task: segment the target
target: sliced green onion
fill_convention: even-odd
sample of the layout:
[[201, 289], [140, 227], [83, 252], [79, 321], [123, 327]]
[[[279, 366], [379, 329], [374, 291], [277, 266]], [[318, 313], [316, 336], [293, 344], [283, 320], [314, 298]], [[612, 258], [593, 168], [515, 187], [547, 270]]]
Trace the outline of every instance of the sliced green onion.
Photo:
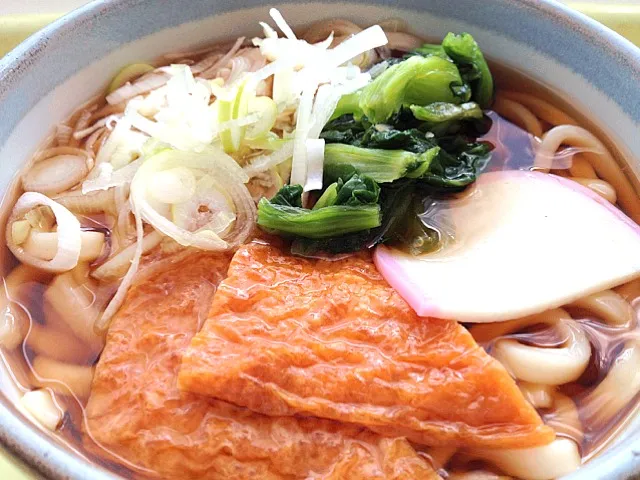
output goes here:
[[[218, 111], [218, 122], [222, 124], [233, 120], [237, 120], [246, 116], [248, 112], [249, 102], [254, 95], [250, 88], [247, 87], [248, 82], [244, 82], [230, 92], [227, 92], [219, 97], [216, 103]], [[235, 126], [222, 130], [219, 135], [223, 148], [226, 153], [232, 153], [238, 151], [244, 137], [246, 128], [245, 126]]]
[[[256, 215], [254, 203], [244, 183], [249, 179], [235, 160], [211, 145], [200, 153], [171, 150], [165, 150], [146, 160], [138, 170], [131, 185], [131, 198], [141, 217], [159, 231], [184, 246], [191, 246], [202, 249], [218, 251], [230, 248], [244, 241], [254, 227]], [[188, 205], [177, 204], [172, 210], [172, 215], [177, 221], [167, 217], [155, 209], [148, 196], [151, 183], [157, 173], [178, 168], [188, 168], [199, 180], [196, 186], [196, 193], [189, 202], [193, 202]], [[237, 218], [233, 231], [215, 232], [224, 224], [229, 225], [231, 216], [226, 213], [235, 214]], [[221, 192], [229, 198], [216, 203], [215, 191]], [[225, 217], [217, 218], [216, 213], [220, 210], [225, 211]], [[228, 205], [232, 205], [233, 210], [229, 212]], [[205, 215], [197, 217], [197, 212]], [[191, 214], [193, 221], [188, 221]], [[219, 208], [223, 203], [225, 208]]]
[[[217, 108], [218, 118], [218, 123], [230, 122], [233, 118], [233, 108], [235, 97], [232, 99], [228, 99], [221, 97], [219, 97], [215, 104]], [[229, 153], [237, 150], [237, 146], [234, 145], [233, 138], [233, 133], [231, 129], [227, 129], [220, 132], [220, 141], [225, 152]]]
[[152, 65], [141, 63], [132, 64], [125, 67], [113, 78], [107, 90], [107, 93], [111, 93], [132, 80], [133, 80], [156, 69]]
[[228, 194], [219, 188], [213, 177], [205, 174], [197, 183], [194, 189], [194, 195], [182, 203], [177, 203], [172, 206], [171, 212], [172, 220], [178, 227], [190, 231], [201, 231], [208, 228], [218, 235], [226, 233], [236, 219], [233, 200]]
[[279, 137], [276, 133], [272, 132], [267, 132], [266, 134], [260, 137], [254, 139], [250, 139], [246, 138], [244, 143], [248, 147], [255, 150], [277, 150], [281, 148], [288, 143], [292, 143], [290, 139], [284, 139]]
[[14, 222], [11, 226], [11, 233], [13, 240], [16, 245], [22, 245], [27, 239], [31, 230], [31, 224], [26, 220], [19, 220]]
[[25, 220], [29, 223], [31, 227], [39, 231], [49, 231], [52, 229], [56, 222], [55, 216], [51, 208], [47, 206], [38, 206], [28, 211], [24, 216]]
[[273, 99], [281, 111], [284, 110], [291, 101], [294, 96], [294, 73], [293, 68], [286, 68], [274, 74], [272, 93]]
[[149, 183], [148, 190], [149, 194], [156, 200], [163, 203], [174, 204], [185, 202], [191, 198], [196, 193], [196, 178], [190, 169], [183, 167], [177, 167], [158, 172], [153, 175]]
[[[8, 248], [20, 262], [48, 272], [63, 272], [73, 269], [78, 263], [80, 256], [82, 242], [80, 224], [77, 218], [66, 208], [42, 194], [34, 192], [25, 192], [18, 200], [7, 223], [6, 240]], [[13, 230], [10, 226], [17, 221], [27, 220], [35, 231], [37, 229], [26, 216], [34, 210], [41, 211], [50, 211], [53, 218], [53, 222], [57, 227], [56, 231], [57, 235], [56, 250], [51, 260], [43, 260], [33, 256], [26, 252], [23, 245], [19, 245], [14, 242]]]
[[315, 210], [329, 206], [334, 205], [338, 197], [338, 183], [334, 183], [329, 186], [318, 200], [312, 209]]
[[271, 130], [275, 124], [278, 113], [277, 105], [275, 101], [268, 97], [264, 96], [250, 98], [248, 106], [248, 114], [258, 114], [258, 121], [251, 125], [247, 128], [245, 138], [249, 140], [254, 140], [266, 136]]

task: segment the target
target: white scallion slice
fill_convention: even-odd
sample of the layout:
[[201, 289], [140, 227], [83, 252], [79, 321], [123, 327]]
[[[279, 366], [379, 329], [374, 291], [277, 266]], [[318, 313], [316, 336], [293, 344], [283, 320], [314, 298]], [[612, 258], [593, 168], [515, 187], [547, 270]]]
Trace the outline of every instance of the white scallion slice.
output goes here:
[[139, 267], [140, 260], [143, 252], [144, 232], [140, 209], [131, 196], [132, 211], [133, 211], [136, 224], [136, 230], [137, 238], [135, 246], [135, 251], [131, 263], [114, 296], [106, 307], [104, 313], [95, 321], [94, 330], [101, 333], [106, 331], [112, 318], [122, 305], [126, 297], [128, 290], [132, 284]]
[[110, 163], [115, 168], [119, 168], [129, 163], [139, 155], [144, 144], [148, 140], [148, 136], [131, 130], [132, 125], [129, 118], [126, 116], [117, 121], [115, 126], [100, 150], [96, 159], [96, 166], [105, 163]]
[[154, 70], [156, 68], [151, 65], [140, 63], [132, 64], [125, 67], [114, 77], [107, 90], [109, 94], [126, 84], [137, 78]]
[[278, 106], [279, 111], [282, 111], [291, 103], [295, 96], [293, 85], [294, 81], [294, 73], [293, 68], [286, 68], [274, 74], [272, 96], [273, 99]]
[[[255, 206], [244, 183], [248, 180], [247, 176], [233, 159], [220, 150], [210, 147], [201, 153], [166, 150], [150, 158], [140, 167], [131, 185], [131, 199], [138, 209], [142, 218], [149, 223], [157, 230], [184, 246], [190, 246], [206, 250], [221, 251], [244, 240], [251, 230], [256, 217]], [[201, 178], [208, 175], [215, 188], [231, 198], [239, 223], [229, 234], [229, 243], [222, 238], [213, 230], [206, 228], [193, 231], [183, 228], [153, 208], [148, 198], [151, 179], [159, 172], [173, 169], [179, 167], [187, 168]]]
[[97, 177], [85, 181], [82, 185], [82, 193], [87, 194], [94, 191], [103, 190], [108, 190], [109, 188], [123, 186], [129, 184], [132, 180], [137, 170], [142, 163], [142, 159], [139, 159], [121, 168], [114, 171], [110, 163], [101, 164], [96, 167]]
[[188, 201], [196, 193], [196, 179], [193, 173], [190, 169], [183, 167], [176, 167], [169, 169], [160, 171], [152, 175], [149, 183], [148, 190], [149, 194], [158, 202], [170, 204], [176, 204]]
[[24, 394], [20, 402], [27, 412], [29, 412], [38, 423], [50, 431], [55, 431], [62, 422], [64, 411], [55, 403], [51, 393], [46, 389], [30, 391]]
[[291, 175], [291, 185], [306, 185], [307, 169], [307, 157], [306, 142], [312, 122], [311, 115], [313, 106], [313, 102], [317, 87], [317, 83], [311, 83], [304, 90], [301, 97], [297, 112], [297, 119], [296, 128], [294, 136], [294, 142], [293, 159]]
[[249, 115], [257, 115], [257, 121], [248, 127], [245, 134], [245, 138], [249, 140], [254, 140], [268, 134], [274, 126], [278, 113], [277, 103], [271, 98], [264, 96], [260, 96], [249, 99], [248, 109]]
[[[218, 122], [222, 124], [245, 117], [247, 114], [249, 102], [252, 95], [253, 87], [246, 82], [244, 82], [230, 92], [226, 92], [216, 100], [218, 116]], [[245, 126], [235, 126], [221, 131], [219, 134], [222, 145], [225, 152], [230, 153], [238, 151], [245, 134]]]
[[324, 153], [325, 142], [324, 139], [308, 139], [306, 142], [307, 168], [307, 178], [304, 187], [304, 191], [321, 190], [323, 185], [323, 175]]
[[11, 226], [11, 233], [13, 241], [16, 245], [22, 245], [28, 238], [32, 228], [30, 224], [27, 220], [16, 220]]
[[[6, 238], [8, 247], [18, 260], [25, 264], [50, 272], [64, 272], [72, 269], [78, 264], [82, 245], [80, 224], [76, 217], [67, 209], [58, 203], [42, 194], [34, 192], [26, 192], [17, 200], [8, 223]], [[23, 220], [25, 215], [31, 210], [40, 206], [48, 206], [54, 214], [56, 221], [58, 242], [55, 254], [51, 260], [44, 260], [28, 254], [22, 245], [18, 245], [14, 242], [12, 225], [16, 221]]]
[[[91, 276], [101, 281], [113, 281], [123, 277], [126, 273], [132, 262], [135, 257], [138, 246], [136, 242], [123, 249], [104, 263], [95, 269], [91, 274]], [[153, 231], [143, 237], [141, 254], [147, 253], [160, 244], [164, 237], [157, 231]]]
[[[59, 241], [59, 234], [56, 232], [39, 232], [32, 229], [22, 246], [26, 253], [35, 258], [46, 260], [52, 260], [57, 252]], [[79, 261], [84, 262], [88, 262], [93, 261], [100, 257], [104, 247], [105, 239], [104, 233], [92, 231], [81, 231], [81, 247]]]
[[269, 12], [270, 15], [275, 22], [278, 27], [287, 38], [292, 40], [296, 40], [297, 38], [295, 34], [291, 28], [285, 20], [280, 12], [276, 8], [271, 8]]
[[203, 231], [208, 229], [217, 235], [227, 233], [235, 218], [233, 201], [218, 184], [211, 175], [205, 175], [197, 181], [193, 196], [184, 202], [173, 205], [171, 212], [173, 222], [179, 227], [192, 232]]
[[329, 66], [334, 68], [347, 62], [357, 57], [366, 51], [386, 45], [388, 40], [384, 32], [380, 26], [374, 25], [356, 34], [339, 44], [336, 48], [329, 50], [327, 56], [329, 57], [328, 62]]
[[293, 154], [293, 142], [287, 140], [286, 143], [278, 150], [269, 155], [261, 155], [252, 160], [249, 164], [244, 167], [244, 171], [249, 177], [253, 177], [259, 174], [277, 166], [291, 158]]
[[245, 145], [250, 148], [256, 150], [269, 150], [274, 151], [278, 150], [291, 143], [291, 139], [281, 138], [275, 133], [273, 132], [267, 132], [264, 136], [254, 139], [245, 139]]

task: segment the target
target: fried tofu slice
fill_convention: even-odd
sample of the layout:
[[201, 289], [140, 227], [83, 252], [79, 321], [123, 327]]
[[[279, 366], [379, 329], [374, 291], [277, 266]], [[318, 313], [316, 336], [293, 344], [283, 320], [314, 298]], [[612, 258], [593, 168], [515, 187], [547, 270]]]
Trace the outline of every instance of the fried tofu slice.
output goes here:
[[[209, 254], [196, 254], [152, 275], [132, 288], [124, 305], [113, 321], [108, 334], [106, 347], [98, 363], [86, 414], [84, 441], [88, 450], [104, 456], [106, 451], [112, 453], [108, 458], [143, 474], [170, 479], [280, 480], [311, 479], [391, 479], [400, 480], [440, 478], [406, 440], [399, 438], [383, 438], [363, 428], [327, 420], [266, 417], [223, 402], [179, 391], [177, 387], [177, 375], [182, 354], [207, 315], [216, 286], [225, 275], [229, 259]], [[136, 476], [132, 471], [124, 476]]]
[[456, 322], [418, 317], [407, 304], [381, 277], [367, 253], [332, 261], [303, 259], [286, 254], [274, 246], [254, 243], [241, 248], [232, 259], [228, 277], [219, 287], [203, 329], [195, 336], [185, 354], [179, 376], [180, 389], [228, 401], [267, 415], [309, 415], [362, 425], [387, 436], [404, 436], [416, 443], [431, 446], [521, 448], [547, 444], [554, 438], [554, 431], [543, 424], [539, 415], [525, 400], [514, 382], [502, 366], [479, 347], [466, 329]]

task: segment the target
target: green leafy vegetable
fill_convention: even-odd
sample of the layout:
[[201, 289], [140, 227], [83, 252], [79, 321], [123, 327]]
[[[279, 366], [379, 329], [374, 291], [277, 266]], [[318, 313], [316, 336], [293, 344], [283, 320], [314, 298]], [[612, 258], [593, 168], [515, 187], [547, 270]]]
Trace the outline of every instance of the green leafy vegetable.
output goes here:
[[324, 207], [330, 206], [335, 204], [337, 199], [338, 193], [338, 183], [332, 183], [325, 191], [317, 201], [313, 207], [313, 211]]
[[469, 122], [479, 122], [483, 117], [483, 113], [478, 104], [470, 102], [459, 105], [448, 103], [437, 102], [426, 106], [411, 105], [410, 110], [416, 119], [422, 121], [420, 128], [429, 131], [435, 136], [439, 137], [454, 133], [459, 132], [465, 128], [465, 124]]
[[263, 198], [258, 204], [258, 224], [269, 232], [308, 238], [326, 238], [338, 236], [348, 233], [371, 229], [380, 225], [380, 207], [376, 205], [369, 205], [356, 207], [336, 205], [314, 210], [272, 204], [268, 200]]
[[473, 99], [483, 108], [488, 108], [491, 104], [494, 93], [494, 88], [493, 79], [490, 70], [481, 50], [471, 34], [465, 33], [457, 35], [453, 33], [449, 33], [443, 40], [442, 45], [444, 51], [458, 66], [465, 83], [471, 86], [473, 93]]
[[[334, 143], [341, 143], [366, 148], [395, 149], [406, 150], [415, 153], [421, 153], [438, 145], [432, 135], [416, 128], [406, 128], [398, 129], [394, 126], [386, 125], [371, 125], [365, 120], [357, 120], [351, 115], [344, 115], [328, 123], [320, 135], [327, 144]], [[417, 122], [409, 110], [410, 118], [400, 120], [397, 114], [398, 120], [392, 120], [396, 123], [402, 123], [403, 128], [409, 124], [419, 126], [421, 122]]]
[[395, 239], [394, 233], [400, 221], [406, 213], [407, 195], [414, 190], [413, 183], [403, 180], [387, 185], [380, 193], [380, 201], [382, 222], [380, 226], [371, 230], [342, 235], [330, 238], [320, 239], [297, 238], [292, 242], [291, 250], [293, 254], [308, 257], [313, 257], [323, 254], [337, 254], [348, 253], [371, 247], [386, 241]]
[[313, 207], [314, 210], [328, 206], [337, 205], [348, 205], [352, 206], [365, 205], [377, 203], [379, 197], [380, 189], [378, 185], [372, 178], [361, 175], [346, 176], [347, 180], [345, 183], [341, 177], [329, 186]]
[[421, 216], [425, 210], [425, 199], [429, 199], [429, 192], [415, 183], [404, 183], [397, 185], [385, 192], [385, 197], [383, 201], [385, 230], [380, 232], [380, 236], [375, 243], [384, 243], [393, 245], [413, 255], [418, 255], [427, 253], [437, 249], [440, 241], [440, 235], [438, 231], [426, 225], [422, 220]]
[[480, 48], [472, 35], [465, 33], [459, 34], [449, 33], [444, 39], [441, 45], [433, 44], [425, 44], [413, 51], [410, 55], [418, 55], [426, 57], [433, 56], [449, 60], [457, 65], [465, 85], [469, 87], [473, 92], [472, 98], [483, 108], [488, 108], [491, 104], [494, 92], [493, 79], [489, 68]]
[[289, 206], [294, 207], [302, 207], [302, 199], [303, 187], [299, 185], [284, 185], [276, 194], [271, 200], [271, 203], [279, 205]]
[[449, 103], [437, 102], [426, 106], [412, 105], [410, 109], [416, 119], [424, 121], [431, 126], [437, 124], [448, 122], [458, 121], [470, 119], [481, 119], [483, 115], [482, 108], [476, 103], [470, 102], [459, 105]]
[[325, 141], [324, 190], [312, 210], [301, 208], [302, 187], [298, 186], [285, 187], [270, 201], [260, 200], [258, 223], [267, 230], [293, 238], [292, 253], [307, 256], [352, 252], [381, 243], [390, 243], [416, 255], [436, 250], [441, 240], [440, 233], [429, 225], [429, 202], [441, 195], [461, 190], [477, 179], [490, 160], [490, 145], [475, 141], [490, 128], [490, 121], [483, 113], [493, 99], [493, 80], [483, 54], [470, 34], [456, 35], [449, 33], [440, 45], [426, 44], [401, 58], [384, 60], [388, 66], [366, 87], [343, 97], [320, 135]]
[[425, 225], [420, 217], [424, 210], [423, 200], [428, 193], [414, 181], [400, 180], [384, 187], [381, 191], [380, 201], [382, 217], [382, 221], [380, 226], [371, 230], [328, 238], [320, 239], [296, 238], [292, 244], [292, 254], [313, 258], [322, 254], [339, 254], [353, 252], [366, 248], [370, 248], [380, 243], [388, 243], [415, 255], [426, 253], [437, 249], [441, 237], [437, 231]]
[[396, 150], [400, 149], [415, 153], [422, 153], [438, 145], [431, 134], [420, 131], [419, 129], [398, 130], [391, 128], [380, 130], [373, 127], [367, 130], [360, 141], [359, 146], [367, 148], [391, 150]]
[[284, 186], [271, 201], [264, 198], [258, 204], [258, 225], [271, 232], [286, 235], [314, 239], [330, 238], [356, 232], [367, 231], [380, 225], [380, 208], [378, 204], [380, 189], [374, 180], [359, 175], [351, 175], [346, 182], [341, 179], [329, 186], [319, 201], [320, 205], [312, 210], [301, 207], [302, 186]]
[[340, 177], [336, 183], [336, 198], [332, 205], [348, 205], [353, 206], [373, 204], [378, 202], [380, 192], [380, 188], [376, 182], [371, 178], [365, 175], [352, 175], [345, 183]]
[[[427, 120], [419, 120], [419, 129], [398, 130], [390, 126], [371, 125], [366, 128], [351, 116], [340, 117], [327, 125], [326, 129], [333, 129], [336, 125], [344, 127], [344, 137], [350, 144], [331, 143], [331, 138], [335, 138], [331, 130], [322, 133], [326, 141], [324, 174], [327, 184], [339, 178], [358, 173], [370, 176], [378, 183], [388, 183], [403, 178], [413, 178], [435, 187], [459, 189], [473, 182], [489, 162], [491, 155], [489, 145], [469, 142], [466, 136], [458, 134], [463, 130], [462, 122], [470, 120], [482, 122], [482, 113], [477, 104], [469, 103], [458, 106], [450, 104], [435, 104], [425, 107], [412, 106], [412, 114]], [[421, 129], [435, 130], [436, 134], [425, 132]], [[455, 135], [446, 134], [450, 130], [459, 132]]]
[[433, 160], [428, 171], [421, 177], [421, 181], [436, 187], [446, 188], [462, 188], [474, 182], [482, 171], [485, 169], [491, 157], [490, 147], [482, 143], [464, 143], [461, 139], [457, 138], [455, 143], [458, 145], [447, 150], [441, 149], [438, 154]]
[[446, 60], [453, 62], [453, 61], [446, 53], [442, 45], [440, 44], [423, 44], [422, 46], [414, 50], [410, 55], [417, 54], [425, 57], [432, 56], [437, 56]]
[[332, 120], [325, 125], [321, 134], [321, 138], [325, 139], [325, 143], [343, 143], [352, 144], [355, 142], [359, 141], [370, 126], [364, 119], [357, 120], [352, 114], [346, 114]]
[[332, 118], [336, 118], [346, 114], [353, 114], [357, 117], [365, 116], [373, 123], [381, 123], [386, 121], [404, 105], [426, 105], [436, 102], [461, 103], [470, 100], [470, 92], [462, 92], [454, 87], [462, 87], [464, 83], [456, 65], [442, 58], [435, 56], [425, 57], [413, 56], [387, 69], [368, 85], [352, 94], [343, 96], [339, 102]]
[[402, 150], [390, 150], [363, 148], [344, 144], [330, 144], [325, 147], [324, 177], [327, 182], [350, 174], [357, 173], [370, 177], [378, 183], [387, 183], [404, 177], [413, 178], [420, 178], [427, 172], [433, 159], [437, 156], [440, 148], [434, 147], [422, 153], [414, 153]]

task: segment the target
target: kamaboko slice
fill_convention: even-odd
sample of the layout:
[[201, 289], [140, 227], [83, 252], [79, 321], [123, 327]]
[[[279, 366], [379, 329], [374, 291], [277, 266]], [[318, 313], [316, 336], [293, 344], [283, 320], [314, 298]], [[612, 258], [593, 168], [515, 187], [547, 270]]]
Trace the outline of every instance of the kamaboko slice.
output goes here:
[[587, 188], [572, 180], [538, 172], [506, 171], [485, 174], [459, 198], [434, 203], [422, 217], [425, 224], [435, 223], [441, 227], [441, 249], [422, 256], [412, 256], [387, 246], [377, 247], [374, 258], [378, 270], [419, 315], [469, 322], [492, 322], [513, 319], [555, 308], [589, 295], [624, 283], [640, 276], [640, 227], [614, 206]]

